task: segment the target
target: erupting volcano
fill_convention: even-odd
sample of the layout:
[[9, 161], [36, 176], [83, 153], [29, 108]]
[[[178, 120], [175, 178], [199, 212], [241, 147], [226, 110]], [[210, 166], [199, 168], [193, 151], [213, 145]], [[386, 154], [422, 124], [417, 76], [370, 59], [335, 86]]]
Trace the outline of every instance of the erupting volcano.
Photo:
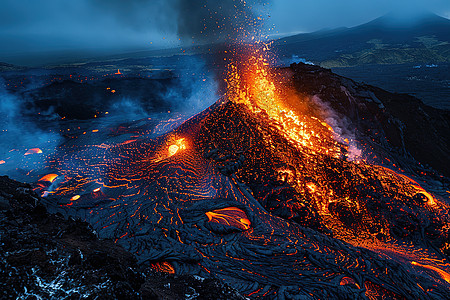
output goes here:
[[[434, 129], [441, 120], [438, 113], [414, 102], [414, 108], [431, 126], [414, 132], [409, 129], [424, 125], [390, 93], [341, 77], [317, 66], [302, 64], [279, 67], [268, 43], [259, 40], [245, 31], [240, 22], [250, 22], [253, 26], [261, 22], [248, 11], [246, 1], [232, 1], [215, 11], [202, 3], [208, 14], [201, 29], [194, 36], [189, 30], [191, 25], [180, 14], [179, 35], [203, 41], [223, 35], [225, 29], [227, 37], [214, 67], [223, 71], [221, 97], [211, 106], [188, 119], [177, 117], [104, 122], [67, 129], [64, 140], [54, 151], [44, 148], [28, 148], [16, 158], [12, 149], [0, 164], [9, 167], [15, 158], [33, 165], [25, 176], [33, 181], [33, 188], [49, 212], [89, 223], [99, 238], [111, 240], [136, 257], [141, 267], [172, 276], [192, 275], [219, 280], [251, 299], [448, 299], [450, 294], [450, 205], [447, 188], [450, 171], [443, 161], [448, 161], [446, 143]], [[116, 65], [104, 83], [90, 87], [105, 99], [126, 95], [125, 83], [140, 82], [142, 78], [127, 81]], [[78, 88], [80, 84], [63, 82], [48, 89], [64, 92]], [[157, 79], [156, 88], [176, 81]], [[82, 266], [82, 252], [70, 260]], [[95, 119], [106, 113], [93, 109]], [[414, 141], [421, 140], [428, 145], [424, 149]], [[227, 12], [242, 8], [243, 12], [236, 15]], [[229, 27], [221, 28], [222, 18]], [[235, 27], [244, 32], [230, 33]], [[119, 67], [128, 74], [131, 69]]]
[[[339, 125], [339, 112], [330, 118], [331, 104], [297, 88], [300, 65], [282, 69], [271, 67], [269, 45], [258, 43], [249, 46], [241, 45], [229, 53], [226, 81], [227, 93], [212, 106], [161, 135], [159, 127], [147, 120], [97, 131], [95, 140], [101, 143], [88, 143], [84, 134], [63, 144], [47, 160], [47, 166], [36, 186], [50, 211], [88, 221], [101, 238], [111, 238], [137, 256], [141, 264], [162, 272], [177, 274], [190, 274], [220, 279], [250, 298], [303, 299], [329, 298], [410, 299], [447, 298], [450, 292], [450, 265], [448, 259], [449, 235], [449, 206], [443, 196], [429, 192], [418, 183], [426, 178], [414, 179], [397, 168], [403, 163], [391, 160], [391, 168], [375, 164], [373, 157], [385, 155], [387, 150], [379, 147], [355, 129], [354, 136], [346, 135]], [[342, 86], [341, 91], [357, 109], [365, 109], [355, 97]], [[312, 67], [311, 74], [322, 72], [319, 67]]]

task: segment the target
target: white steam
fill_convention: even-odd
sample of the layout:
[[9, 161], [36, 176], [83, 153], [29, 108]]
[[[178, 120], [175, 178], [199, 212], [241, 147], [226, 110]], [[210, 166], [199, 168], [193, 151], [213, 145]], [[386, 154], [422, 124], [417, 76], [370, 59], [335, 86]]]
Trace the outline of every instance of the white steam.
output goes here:
[[325, 122], [333, 128], [335, 140], [343, 144], [348, 145], [347, 154], [347, 159], [350, 161], [357, 161], [361, 159], [362, 153], [361, 149], [359, 147], [355, 136], [355, 132], [351, 130], [351, 124], [349, 120], [344, 116], [340, 116], [331, 108], [329, 104], [323, 101], [316, 95], [311, 98], [312, 102], [319, 108], [321, 115]]

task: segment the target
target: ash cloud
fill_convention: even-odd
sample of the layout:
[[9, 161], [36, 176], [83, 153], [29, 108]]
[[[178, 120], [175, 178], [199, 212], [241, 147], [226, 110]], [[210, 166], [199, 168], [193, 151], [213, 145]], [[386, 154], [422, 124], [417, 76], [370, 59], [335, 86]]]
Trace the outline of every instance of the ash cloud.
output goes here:
[[251, 1], [233, 0], [218, 1], [212, 0], [196, 0], [190, 1], [174, 0], [178, 8], [178, 35], [185, 40], [196, 40], [203, 43], [209, 42], [235, 41], [239, 38], [245, 38], [254, 35], [261, 29], [263, 18], [262, 14], [257, 12], [266, 3], [256, 0]]
[[176, 31], [179, 38], [184, 42], [205, 43], [211, 43], [229, 41], [234, 41], [238, 38], [244, 38], [258, 33], [261, 28], [263, 20], [262, 8], [268, 4], [266, 1], [258, 0], [188, 0], [173, 0], [161, 1], [139, 0], [93, 0], [96, 4], [107, 12], [114, 14], [118, 21], [137, 30], [144, 30], [151, 25], [163, 30]]

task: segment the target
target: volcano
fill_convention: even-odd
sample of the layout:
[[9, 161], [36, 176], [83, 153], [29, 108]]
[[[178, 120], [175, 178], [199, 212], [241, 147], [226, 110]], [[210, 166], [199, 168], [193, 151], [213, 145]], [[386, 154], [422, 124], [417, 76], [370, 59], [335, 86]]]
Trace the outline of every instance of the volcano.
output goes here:
[[[435, 117], [432, 123], [412, 118], [407, 109], [392, 98], [392, 94], [353, 82], [318, 67], [299, 64], [283, 69], [271, 69], [260, 56], [253, 56], [243, 65], [229, 69], [227, 93], [209, 108], [179, 125], [167, 130], [147, 119], [98, 130], [95, 139], [83, 133], [65, 142], [49, 157], [45, 168], [33, 174], [36, 178], [35, 190], [45, 196], [42, 201], [49, 211], [88, 222], [102, 239], [111, 239], [136, 256], [140, 264], [159, 271], [180, 275], [188, 274], [222, 280], [248, 298], [305, 299], [329, 298], [336, 299], [362, 298], [423, 299], [446, 298], [450, 291], [449, 236], [449, 205], [445, 189], [446, 177], [417, 161], [425, 161], [444, 174], [449, 164], [438, 163], [440, 159], [447, 159], [444, 134], [411, 130], [427, 123], [428, 129], [437, 127], [449, 117], [410, 98], [411, 110]], [[429, 138], [434, 157], [425, 157], [423, 148], [414, 142], [425, 135]]]

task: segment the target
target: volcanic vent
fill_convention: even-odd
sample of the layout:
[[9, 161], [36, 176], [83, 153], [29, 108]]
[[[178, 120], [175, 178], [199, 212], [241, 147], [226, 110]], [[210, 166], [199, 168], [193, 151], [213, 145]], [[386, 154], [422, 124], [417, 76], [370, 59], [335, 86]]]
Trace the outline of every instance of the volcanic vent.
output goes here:
[[[48, 160], [47, 175], [38, 182], [37, 188], [46, 195], [45, 202], [50, 210], [88, 221], [101, 237], [113, 239], [138, 257], [140, 263], [165, 272], [219, 278], [249, 297], [290, 299], [319, 298], [371, 298], [419, 299], [445, 298], [450, 291], [450, 279], [448, 257], [449, 226], [448, 205], [441, 196], [429, 193], [420, 184], [401, 173], [369, 161], [359, 149], [364, 139], [352, 138], [337, 131], [321, 112], [326, 102], [318, 104], [318, 99], [294, 89], [293, 81], [300, 75], [297, 68], [277, 70], [269, 67], [266, 44], [257, 44], [239, 50], [238, 60], [230, 59], [227, 78], [227, 93], [211, 107], [164, 134], [158, 134], [161, 128], [146, 120], [103, 130], [98, 136], [99, 143], [88, 143], [81, 136], [66, 143]], [[355, 102], [359, 101], [349, 92], [346, 98]]]

